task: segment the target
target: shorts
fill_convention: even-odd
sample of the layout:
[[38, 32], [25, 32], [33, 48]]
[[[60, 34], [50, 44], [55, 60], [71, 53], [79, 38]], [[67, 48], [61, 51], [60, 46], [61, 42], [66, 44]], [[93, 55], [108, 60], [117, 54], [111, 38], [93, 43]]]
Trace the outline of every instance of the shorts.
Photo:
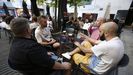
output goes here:
[[[82, 55], [78, 53], [77, 53], [73, 55], [72, 58], [74, 60], [75, 64], [79, 65], [81, 63], [88, 64], [89, 66], [90, 57], [93, 55], [91, 53], [87, 53], [84, 55]], [[84, 41], [80, 44], [84, 47], [87, 48], [91, 48], [93, 46], [89, 43], [91, 42], [85, 41]], [[84, 67], [82, 65], [81, 67], [85, 72], [90, 73], [90, 71]]]

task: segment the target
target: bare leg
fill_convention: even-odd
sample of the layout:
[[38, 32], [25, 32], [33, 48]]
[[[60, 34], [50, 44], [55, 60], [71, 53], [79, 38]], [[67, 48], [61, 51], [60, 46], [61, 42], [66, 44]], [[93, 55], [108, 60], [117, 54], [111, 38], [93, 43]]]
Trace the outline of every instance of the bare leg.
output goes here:
[[76, 48], [72, 51], [71, 50], [70, 55], [72, 55], [76, 53], [81, 51], [78, 47]]
[[53, 45], [54, 48], [56, 48], [60, 47], [60, 43], [59, 42], [55, 42]]
[[[87, 41], [83, 41], [81, 44], [83, 48], [91, 48], [93, 46]], [[70, 55], [72, 55], [81, 51], [83, 51], [81, 49], [77, 47], [78, 48], [75, 48], [72, 52], [71, 50]]]

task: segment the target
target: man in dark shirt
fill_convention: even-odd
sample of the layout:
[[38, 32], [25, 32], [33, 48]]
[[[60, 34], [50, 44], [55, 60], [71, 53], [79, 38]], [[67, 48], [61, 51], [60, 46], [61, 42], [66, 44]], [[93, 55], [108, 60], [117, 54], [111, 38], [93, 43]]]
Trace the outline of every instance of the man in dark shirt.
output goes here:
[[24, 18], [15, 18], [17, 19], [12, 20], [10, 26], [11, 24], [11, 29], [15, 36], [15, 37], [11, 45], [10, 50], [8, 61], [8, 62], [10, 66], [10, 67], [23, 73], [26, 75], [48, 75], [54, 70], [63, 70], [63, 69], [67, 72], [64, 74], [70, 75], [71, 64], [67, 62], [65, 62], [61, 63], [57, 62], [50, 57], [50, 53], [47, 52], [46, 48], [32, 39], [31, 38], [31, 31], [29, 27], [28, 20]]

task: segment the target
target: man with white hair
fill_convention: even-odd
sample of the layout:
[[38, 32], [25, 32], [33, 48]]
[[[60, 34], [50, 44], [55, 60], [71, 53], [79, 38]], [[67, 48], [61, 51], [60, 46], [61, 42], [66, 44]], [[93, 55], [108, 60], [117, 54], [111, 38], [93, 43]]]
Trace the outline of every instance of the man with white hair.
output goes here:
[[[105, 24], [106, 19], [105, 21], [105, 18], [99, 17], [94, 24], [90, 26], [88, 30], [90, 34], [90, 37], [94, 39], [99, 40], [100, 38], [100, 34], [99, 36], [100, 33], [99, 28], [104, 22]], [[101, 38], [101, 40], [102, 40], [102, 39]]]
[[[87, 45], [90, 45], [90, 48], [86, 48], [78, 43], [79, 42], [75, 42], [75, 46], [76, 45], [79, 47], [75, 49], [71, 52], [64, 54], [62, 55], [67, 58], [69, 57], [70, 59], [72, 55], [72, 58], [76, 64], [82, 63], [87, 64], [89, 64], [87, 65], [99, 74], [102, 74], [107, 72], [107, 71], [115, 66], [116, 66], [123, 56], [124, 52], [124, 47], [123, 42], [119, 39], [121, 38], [117, 37], [117, 30], [118, 28], [116, 23], [112, 22], [108, 22], [103, 24], [100, 26], [100, 36], [104, 36], [105, 37], [105, 41], [95, 40], [81, 33], [82, 36], [86, 38], [91, 44], [90, 44]], [[85, 55], [82, 55], [77, 52], [79, 52], [82, 51]], [[93, 48], [91, 45], [92, 43], [93, 45], [94, 44]], [[88, 55], [85, 54], [91, 54], [93, 55]]]

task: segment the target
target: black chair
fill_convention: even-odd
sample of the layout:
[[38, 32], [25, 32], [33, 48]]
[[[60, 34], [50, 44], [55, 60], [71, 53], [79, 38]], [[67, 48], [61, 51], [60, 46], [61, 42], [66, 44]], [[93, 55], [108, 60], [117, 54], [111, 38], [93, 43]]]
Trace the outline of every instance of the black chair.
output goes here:
[[[102, 75], [118, 75], [119, 66], [120, 67], [126, 67], [127, 66], [129, 62], [129, 58], [127, 54], [124, 54], [124, 55], [118, 64], [118, 65], [112, 68], [103, 74]], [[83, 75], [100, 75], [102, 74], [99, 74], [91, 68], [86, 65], [87, 64], [80, 63], [77, 67], [76, 69], [79, 69], [77, 71], [79, 71], [83, 73]], [[92, 72], [94, 73], [88, 74], [83, 71], [84, 70], [80, 68], [81, 65], [85, 67], [86, 68], [87, 68]], [[78, 75], [78, 72], [77, 73], [74, 75]]]
[[1, 38], [2, 28], [0, 26], [0, 40]]
[[30, 31], [32, 31], [32, 37], [35, 41], [36, 40], [35, 36], [35, 32], [36, 28], [34, 28]]

